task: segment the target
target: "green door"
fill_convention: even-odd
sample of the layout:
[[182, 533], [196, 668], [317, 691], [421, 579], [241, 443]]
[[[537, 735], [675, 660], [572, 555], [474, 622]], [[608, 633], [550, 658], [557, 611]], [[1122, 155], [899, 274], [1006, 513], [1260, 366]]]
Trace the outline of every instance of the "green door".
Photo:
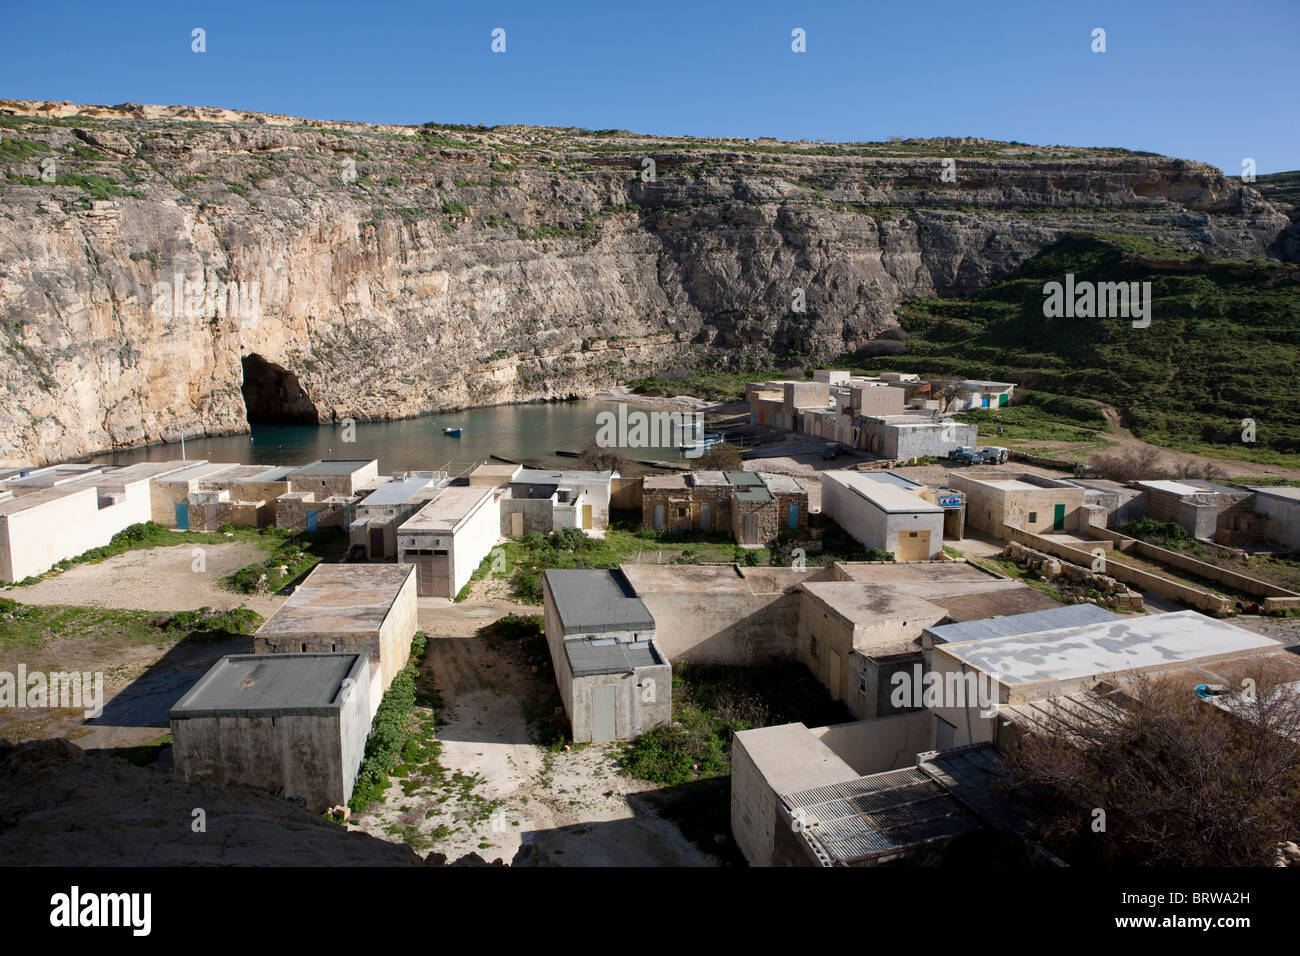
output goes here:
[[1063, 504], [1056, 504], [1054, 507], [1054, 515], [1053, 530], [1060, 531], [1064, 529], [1065, 519], [1065, 514], [1066, 506]]

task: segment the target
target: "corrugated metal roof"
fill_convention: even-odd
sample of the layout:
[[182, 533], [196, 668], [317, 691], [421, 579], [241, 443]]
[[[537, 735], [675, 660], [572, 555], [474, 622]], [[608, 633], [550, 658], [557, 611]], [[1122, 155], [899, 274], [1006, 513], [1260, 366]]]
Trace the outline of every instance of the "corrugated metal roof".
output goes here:
[[787, 806], [803, 819], [803, 835], [821, 851], [817, 855], [833, 865], [850, 865], [893, 855], [981, 829], [981, 821], [952, 797], [921, 768], [913, 767], [876, 774], [843, 783], [819, 787], [781, 797]]
[[1117, 615], [1093, 604], [1082, 603], [1017, 614], [928, 627], [923, 630], [938, 642], [952, 643], [993, 638], [1104, 622], [1116, 619]]
[[563, 643], [573, 678], [626, 672], [638, 667], [653, 666], [663, 663], [648, 640], [627, 643], [610, 640], [601, 641], [574, 640]]

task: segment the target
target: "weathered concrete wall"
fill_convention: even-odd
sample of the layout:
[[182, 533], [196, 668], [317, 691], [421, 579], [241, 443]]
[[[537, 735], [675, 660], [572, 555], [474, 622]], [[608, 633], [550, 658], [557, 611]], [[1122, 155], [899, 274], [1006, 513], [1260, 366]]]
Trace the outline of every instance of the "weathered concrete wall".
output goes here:
[[490, 553], [500, 537], [500, 519], [496, 501], [492, 495], [487, 495], [464, 520], [456, 530], [450, 550], [451, 587], [449, 597], [455, 597], [469, 581], [473, 573]]
[[[943, 514], [939, 512], [887, 513], [836, 481], [823, 481], [822, 486], [822, 512], [831, 518], [864, 547], [880, 549], [897, 554], [899, 533], [914, 531], [930, 532], [931, 555], [941, 552], [943, 536]], [[917, 496], [918, 507], [932, 507], [932, 503]]]
[[636, 668], [631, 676], [624, 673], [597, 675], [572, 679], [571, 703], [566, 709], [570, 719], [574, 742], [588, 742], [592, 740], [592, 688], [604, 685], [616, 685], [615, 722], [615, 740], [632, 739], [671, 720], [671, 665], [664, 664]]
[[303, 798], [309, 811], [320, 812], [349, 800], [364, 751], [372, 713], [366, 681], [358, 681], [346, 691], [341, 709], [331, 716], [293, 714], [246, 716], [195, 717], [171, 720], [175, 772], [183, 779], [222, 785], [252, 786], [291, 798]]
[[731, 775], [731, 824], [732, 836], [749, 865], [755, 867], [771, 866], [772, 862], [776, 816], [776, 797], [757, 768], [740, 738], [733, 738]]
[[795, 656], [800, 600], [795, 587], [799, 579], [792, 578], [788, 586], [765, 592], [723, 590], [699, 593], [669, 591], [637, 592], [656, 622], [656, 641], [667, 659], [746, 666], [774, 663], [791, 660]]
[[922, 710], [812, 729], [812, 733], [862, 776], [915, 765], [917, 754], [935, 749], [935, 721], [932, 713]]
[[1065, 507], [1064, 530], [1077, 530], [1087, 523], [1087, 514], [1081, 511], [1086, 495], [1085, 489], [1077, 487], [1008, 490], [994, 487], [955, 471], [949, 474], [950, 485], [967, 494], [967, 520], [970, 526], [990, 534], [999, 535], [1004, 524], [1036, 533], [1044, 533], [1053, 530], [1055, 519], [1055, 509], [1059, 504]]
[[1300, 501], [1288, 500], [1257, 492], [1255, 499], [1255, 511], [1268, 517], [1267, 538], [1296, 552], [1300, 552]]
[[[516, 498], [504, 495], [499, 501], [500, 520], [499, 525], [500, 536], [523, 536], [535, 531], [545, 534], [555, 531], [553, 498]], [[520, 515], [519, 529], [515, 530], [515, 514]]]
[[418, 628], [417, 574], [412, 572], [406, 578], [381, 626], [379, 637], [382, 669], [384, 677], [384, 690], [388, 688], [397, 674], [406, 667], [410, 657], [413, 638]]
[[611, 482], [610, 508], [620, 510], [642, 510], [642, 495], [643, 479], [639, 477], [614, 477]]

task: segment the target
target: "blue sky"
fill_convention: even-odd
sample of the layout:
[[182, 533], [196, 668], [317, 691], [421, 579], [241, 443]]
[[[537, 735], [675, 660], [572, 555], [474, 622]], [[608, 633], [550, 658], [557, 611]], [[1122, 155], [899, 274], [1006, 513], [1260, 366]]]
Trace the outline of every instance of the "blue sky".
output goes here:
[[[906, 136], [966, 135], [1043, 144], [1118, 146], [1207, 161], [1237, 176], [1244, 157], [1253, 157], [1261, 173], [1300, 168], [1300, 100], [1293, 63], [1300, 34], [1298, 0], [1198, 0], [914, 2], [709, 2], [444, 2], [139, 2], [83, 3], [1, 0], [0, 97], [112, 104], [126, 102], [223, 106], [323, 118], [389, 122], [516, 123], [627, 129], [664, 135], [728, 135], [847, 141]], [[191, 29], [206, 29], [207, 53], [191, 52]], [[806, 30], [807, 53], [791, 52], [791, 30]], [[491, 30], [506, 30], [506, 53], [491, 52]], [[1091, 52], [1091, 32], [1106, 29], [1107, 52]]]

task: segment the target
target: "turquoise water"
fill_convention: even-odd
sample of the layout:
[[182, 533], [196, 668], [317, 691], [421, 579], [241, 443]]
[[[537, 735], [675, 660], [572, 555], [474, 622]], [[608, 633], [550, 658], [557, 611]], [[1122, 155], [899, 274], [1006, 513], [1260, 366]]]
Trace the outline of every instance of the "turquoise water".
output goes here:
[[[557, 450], [579, 451], [596, 437], [599, 412], [618, 409], [614, 403], [591, 400], [497, 406], [442, 413], [408, 420], [355, 424], [355, 442], [345, 444], [343, 425], [256, 425], [250, 434], [185, 440], [185, 458], [267, 465], [304, 463], [320, 458], [378, 458], [380, 473], [411, 470], [446, 470], [455, 476], [481, 463], [492, 455], [535, 464], [574, 467], [576, 460], [555, 455]], [[167, 460], [182, 457], [178, 443], [128, 449], [95, 457], [95, 461], [125, 464], [145, 460]], [[652, 443], [645, 447], [624, 450], [628, 457], [676, 461], [683, 457], [675, 447]], [[444, 436], [442, 427], [462, 427], [461, 439]]]

